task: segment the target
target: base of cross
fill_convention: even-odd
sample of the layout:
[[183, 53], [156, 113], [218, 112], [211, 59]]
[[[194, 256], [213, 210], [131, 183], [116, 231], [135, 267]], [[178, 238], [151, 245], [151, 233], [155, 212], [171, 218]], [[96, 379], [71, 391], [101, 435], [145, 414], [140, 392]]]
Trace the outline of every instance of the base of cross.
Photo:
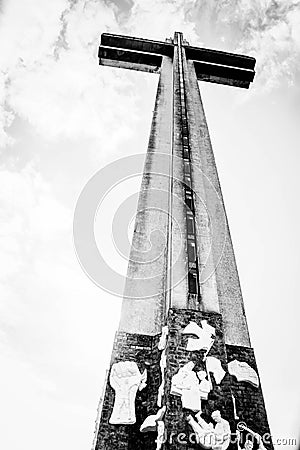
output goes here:
[[95, 445], [96, 450], [125, 450], [190, 449], [199, 448], [219, 450], [233, 449], [260, 450], [273, 448], [270, 438], [270, 432], [253, 350], [252, 348], [225, 344], [221, 315], [216, 313], [204, 313], [199, 311], [170, 309], [166, 323], [161, 335], [149, 336], [118, 332], [115, 339], [110, 371], [105, 391]]

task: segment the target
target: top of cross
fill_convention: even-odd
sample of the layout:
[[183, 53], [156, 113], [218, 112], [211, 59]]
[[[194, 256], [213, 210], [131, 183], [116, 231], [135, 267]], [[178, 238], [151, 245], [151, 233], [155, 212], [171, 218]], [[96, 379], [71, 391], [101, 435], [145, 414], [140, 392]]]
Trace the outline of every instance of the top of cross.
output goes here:
[[173, 39], [169, 38], [164, 42], [106, 33], [101, 34], [101, 44], [99, 48], [99, 58], [100, 64], [117, 67], [126, 68], [150, 72], [159, 73], [163, 56], [173, 57], [174, 53], [174, 47], [180, 41], [185, 49], [186, 58], [193, 61], [197, 77], [200, 80], [246, 88], [248, 88], [254, 77], [255, 58], [247, 56], [197, 47], [190, 46], [183, 38], [181, 33], [176, 32]]

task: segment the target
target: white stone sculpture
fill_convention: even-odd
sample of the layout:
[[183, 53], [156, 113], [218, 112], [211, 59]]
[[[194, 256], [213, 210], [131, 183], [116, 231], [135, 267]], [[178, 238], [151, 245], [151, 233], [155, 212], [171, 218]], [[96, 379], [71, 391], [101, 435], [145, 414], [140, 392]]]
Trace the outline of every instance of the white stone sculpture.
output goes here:
[[216, 439], [215, 444], [213, 447], [214, 450], [226, 450], [228, 447], [230, 443], [231, 433], [230, 425], [228, 421], [222, 418], [220, 411], [216, 410], [211, 415], [212, 419], [216, 422], [216, 424], [214, 428], [214, 432]]
[[115, 391], [115, 400], [112, 414], [109, 421], [110, 424], [133, 424], [136, 422], [135, 407], [135, 399], [138, 390], [143, 390], [146, 386], [147, 374], [146, 370], [141, 374], [136, 363], [132, 361], [126, 361], [113, 364], [110, 375], [110, 385]]
[[188, 338], [187, 351], [198, 351], [203, 349], [209, 351], [212, 346], [214, 342], [215, 336], [215, 328], [209, 325], [206, 320], [201, 320], [201, 328], [199, 325], [192, 321], [186, 326], [182, 333], [185, 334], [189, 334], [197, 336], [197, 339], [193, 338]]
[[164, 350], [161, 355], [160, 364], [161, 373], [162, 371], [163, 373], [166, 368], [167, 364], [166, 351]]
[[233, 360], [235, 361], [231, 361], [228, 365], [228, 370], [231, 375], [235, 376], [238, 381], [244, 381], [249, 383], [252, 385], [257, 388], [259, 387], [259, 379], [257, 374], [256, 371], [245, 362], [241, 362], [237, 360]]
[[[264, 445], [262, 437], [257, 433], [250, 429], [243, 422], [239, 422], [237, 426], [237, 427], [238, 449], [241, 450], [240, 442], [241, 438], [241, 432], [244, 431], [246, 432], [248, 436], [246, 441], [244, 447], [245, 450], [252, 450], [253, 448], [253, 441], [255, 440], [258, 445], [258, 450], [266, 450], [266, 448]], [[252, 437], [253, 438], [249, 439], [251, 435]]]
[[252, 450], [254, 445], [253, 446], [253, 442], [251, 440], [247, 439], [244, 445], [244, 450]]
[[187, 418], [187, 421], [192, 428], [194, 432], [196, 437], [196, 441], [202, 448], [207, 449], [211, 449], [214, 441], [214, 438], [213, 425], [206, 422], [201, 418], [200, 414], [196, 416], [197, 420], [197, 422], [190, 414]]
[[237, 413], [236, 400], [234, 395], [232, 394], [231, 394], [233, 405], [234, 414], [234, 418], [235, 420], [239, 420], [239, 417]]
[[165, 429], [165, 425], [163, 419], [164, 416], [166, 411], [166, 405], [157, 412], [157, 414], [148, 416], [143, 423], [140, 429], [141, 432], [144, 433], [149, 432], [153, 432], [157, 431], [157, 437], [156, 441], [157, 447], [156, 445], [156, 450], [160, 450], [161, 449], [164, 442]]
[[157, 446], [156, 445], [156, 450], [161, 450], [162, 446], [165, 441], [165, 426], [164, 421], [160, 420], [157, 424], [157, 438], [156, 442]]
[[165, 380], [163, 379], [160, 386], [159, 387], [158, 391], [157, 406], [160, 407], [162, 406], [162, 404], [164, 393], [165, 384]]
[[162, 381], [158, 391], [157, 406], [161, 408], [162, 406], [162, 402], [164, 394], [165, 382], [165, 371], [167, 363], [166, 355], [166, 351], [164, 350], [162, 351], [160, 362], [160, 366]]
[[191, 361], [179, 369], [178, 373], [172, 377], [171, 390], [171, 395], [181, 396], [181, 399], [183, 408], [185, 408], [195, 412], [201, 411], [201, 400], [206, 399], [211, 389], [211, 384], [206, 378], [206, 374], [204, 371], [200, 371], [197, 376], [196, 372], [193, 370], [195, 366], [193, 362]]
[[163, 350], [166, 348], [168, 334], [169, 332], [168, 326], [164, 326], [163, 328], [162, 326], [162, 332], [158, 345], [158, 349], [162, 351]]
[[192, 376], [193, 381], [195, 377], [195, 381], [199, 384], [196, 374], [193, 370], [195, 366], [195, 364], [191, 361], [189, 362], [179, 369], [178, 373], [176, 374], [172, 377], [171, 390], [170, 394], [178, 396], [182, 396], [183, 390], [187, 388], [186, 387]]
[[206, 400], [208, 399], [208, 395], [212, 388], [211, 382], [205, 377], [207, 377], [207, 373], [204, 371], [199, 371], [197, 374], [198, 378], [200, 381], [199, 390], [200, 394], [200, 398]]
[[140, 428], [140, 431], [143, 433], [154, 431], [154, 432], [157, 431], [158, 423], [160, 421], [162, 421], [166, 411], [166, 406], [165, 406], [159, 410], [155, 415], [151, 415], [146, 418]]
[[196, 414], [197, 422], [190, 414], [187, 418], [187, 420], [190, 425], [195, 433], [197, 442], [201, 447], [205, 449], [222, 450], [226, 450], [228, 447], [230, 442], [231, 432], [229, 422], [221, 417], [220, 411], [215, 410], [210, 417], [217, 423], [214, 427], [211, 423], [209, 424], [201, 417], [201, 413]]
[[223, 379], [226, 373], [222, 367], [221, 362], [218, 358], [212, 356], [208, 356], [206, 359], [206, 367], [208, 372], [212, 373], [217, 384], [219, 385]]

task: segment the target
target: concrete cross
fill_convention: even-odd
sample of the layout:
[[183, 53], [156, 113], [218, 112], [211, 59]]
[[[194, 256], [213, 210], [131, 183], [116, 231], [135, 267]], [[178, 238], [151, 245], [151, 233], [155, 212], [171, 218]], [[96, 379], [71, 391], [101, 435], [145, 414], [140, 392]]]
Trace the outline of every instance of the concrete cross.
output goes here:
[[103, 33], [101, 37], [101, 44], [99, 50], [99, 60], [101, 65], [132, 69], [149, 72], [159, 73], [163, 56], [167, 56], [173, 58], [174, 52], [174, 47], [181, 40], [183, 46], [185, 50], [186, 59], [194, 61], [195, 72], [198, 80], [230, 85], [245, 88], [249, 88], [250, 83], [254, 78], [255, 59], [247, 56], [191, 46], [182, 38], [182, 34], [176, 32], [173, 39], [168, 39], [164, 42], [150, 40], [118, 35]]
[[[261, 436], [270, 432], [262, 394], [258, 387], [255, 358], [251, 346], [236, 264], [218, 175], [199, 87], [198, 80], [240, 87], [248, 88], [254, 77], [255, 58], [189, 46], [180, 33], [175, 33], [174, 38], [161, 42], [103, 33], [99, 52], [100, 64], [155, 73], [159, 73], [157, 90], [128, 266], [120, 322], [113, 349], [110, 383], [104, 395], [103, 406], [96, 429], [95, 450], [169, 449], [195, 448], [192, 431], [196, 432], [198, 443], [207, 424], [202, 416], [211, 417], [216, 423], [214, 431], [227, 437], [219, 448], [228, 448], [230, 432], [239, 429], [239, 417]], [[139, 426], [149, 419], [149, 411], [155, 411], [163, 407], [163, 420], [157, 421], [157, 433], [142, 433]], [[252, 391], [242, 388], [233, 377], [226, 378], [222, 363], [233, 364], [235, 360], [241, 369], [236, 378], [252, 383]], [[147, 391], [142, 395], [136, 395], [141, 375], [146, 368], [148, 375]], [[113, 395], [112, 388], [117, 388], [121, 378], [124, 389]], [[197, 423], [188, 412], [188, 408], [196, 413]], [[126, 388], [126, 383], [134, 386], [130, 394]], [[186, 333], [199, 339], [188, 338], [186, 347]], [[218, 357], [208, 355], [210, 348]], [[196, 377], [196, 363], [201, 369]], [[130, 375], [133, 366], [139, 369]], [[217, 389], [217, 396], [209, 391]], [[163, 436], [169, 437], [163, 445]], [[179, 402], [174, 395], [182, 397]], [[210, 437], [216, 437], [212, 430]]]
[[[251, 57], [190, 46], [181, 33], [175, 32], [173, 39], [169, 38], [163, 42], [104, 33], [101, 37], [99, 52], [100, 65], [131, 69], [159, 74], [159, 79], [148, 148], [136, 220], [138, 232], [134, 233], [125, 287], [120, 327], [128, 332], [160, 334], [166, 312], [170, 306], [177, 307], [201, 308], [219, 311], [219, 298], [215, 268], [224, 249], [219, 240], [230, 242], [229, 232], [226, 237], [220, 188], [212, 153], [208, 130], [197, 80], [247, 88], [254, 79], [255, 59]], [[145, 252], [143, 246], [155, 232], [162, 236], [168, 236], [165, 251], [161, 252], [162, 244], [159, 239], [151, 239], [151, 251]], [[166, 156], [168, 178], [162, 179], [162, 154]], [[201, 199], [208, 199], [207, 209]], [[213, 184], [213, 191], [209, 185], [208, 178]], [[182, 183], [177, 183], [179, 175]], [[158, 189], [161, 195], [157, 198]]]

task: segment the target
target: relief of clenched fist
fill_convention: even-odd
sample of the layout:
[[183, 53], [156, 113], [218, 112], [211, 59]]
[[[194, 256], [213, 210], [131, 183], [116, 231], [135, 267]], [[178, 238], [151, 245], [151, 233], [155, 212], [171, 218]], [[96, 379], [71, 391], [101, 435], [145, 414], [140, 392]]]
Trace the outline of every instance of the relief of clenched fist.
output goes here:
[[146, 386], [147, 373], [146, 368], [142, 375], [136, 363], [132, 361], [126, 361], [113, 364], [110, 375], [110, 385], [115, 391], [115, 400], [112, 414], [109, 422], [112, 424], [133, 424], [136, 422], [135, 407], [135, 400], [137, 391], [145, 388]]

